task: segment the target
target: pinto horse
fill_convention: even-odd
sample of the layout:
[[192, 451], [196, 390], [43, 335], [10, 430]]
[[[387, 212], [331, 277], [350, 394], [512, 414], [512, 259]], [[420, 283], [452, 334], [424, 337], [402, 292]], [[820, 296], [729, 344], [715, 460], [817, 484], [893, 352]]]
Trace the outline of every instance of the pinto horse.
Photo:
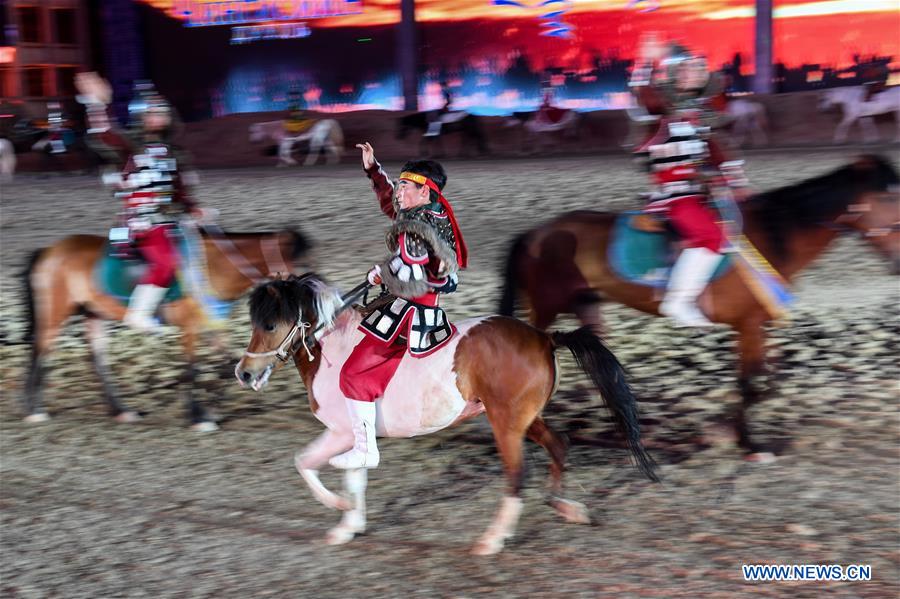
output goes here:
[[[894, 273], [900, 273], [900, 194], [897, 190], [898, 175], [891, 163], [877, 156], [866, 156], [849, 165], [822, 176], [757, 195], [740, 204], [745, 235], [785, 280], [789, 281], [821, 254], [842, 231], [855, 231], [891, 260]], [[507, 257], [504, 288], [498, 313], [512, 316], [519, 293], [526, 296], [532, 324], [542, 330], [550, 326], [559, 314], [572, 313], [598, 333], [602, 331], [601, 302], [612, 301], [658, 316], [661, 298], [654, 287], [630, 282], [620, 277], [610, 263], [610, 245], [620, 214], [578, 210], [564, 214], [519, 236], [513, 243]], [[735, 422], [739, 444], [749, 452], [748, 460], [771, 460], [773, 454], [751, 440], [745, 418], [746, 409], [764, 398], [757, 379], [765, 370], [765, 324], [772, 319], [770, 311], [765, 309], [748, 287], [747, 281], [734, 268], [709, 285], [698, 301], [710, 320], [731, 326], [738, 334], [739, 382], [742, 400]]]
[[[523, 441], [526, 436], [543, 447], [550, 454], [550, 503], [566, 520], [583, 523], [589, 521], [584, 505], [561, 498], [566, 445], [539, 415], [557, 387], [559, 375], [555, 351], [566, 346], [606, 401], [642, 473], [656, 481], [653, 461], [641, 444], [637, 405], [616, 358], [587, 327], [568, 333], [547, 334], [513, 318], [493, 316], [465, 320], [456, 324], [458, 334], [441, 349], [422, 359], [405, 355], [377, 405], [376, 429], [379, 436], [409, 437], [432, 433], [486, 412], [506, 472], [508, 487], [498, 514], [473, 551], [478, 554], [496, 554], [513, 533], [521, 511]], [[339, 388], [340, 369], [364, 334], [357, 329], [362, 317], [358, 310], [344, 310], [350, 303], [313, 274], [271, 281], [256, 288], [250, 297], [250, 312], [253, 328], [247, 351], [234, 370], [239, 383], [259, 391], [273, 372], [292, 357], [307, 390], [311, 409], [328, 430], [296, 456], [294, 464], [317, 498], [327, 506], [346, 511], [340, 524], [328, 532], [329, 544], [346, 543], [365, 529], [366, 469], [347, 470], [344, 483], [350, 499], [335, 495], [321, 484], [317, 470], [331, 458], [354, 445], [346, 398]]]
[[[98, 287], [96, 267], [105, 256], [107, 241], [104, 237], [89, 235], [73, 235], [33, 254], [23, 275], [27, 302], [28, 330], [26, 337], [32, 348], [23, 401], [27, 422], [41, 422], [47, 419], [42, 400], [42, 380], [45, 372], [44, 359], [65, 321], [78, 312], [85, 316], [94, 368], [100, 379], [111, 416], [124, 423], [138, 420], [138, 413], [128, 409], [118, 396], [106, 359], [107, 339], [103, 320], [122, 320], [127, 306]], [[308, 240], [296, 231], [285, 230], [278, 232], [246, 233], [203, 233], [201, 237], [204, 253], [207, 289], [220, 302], [234, 301], [255, 284], [279, 272], [293, 271], [293, 266], [310, 247]], [[195, 377], [194, 358], [196, 344], [206, 318], [205, 310], [198, 301], [188, 296], [161, 305], [163, 321], [181, 328], [181, 344], [188, 364], [182, 382], [186, 383], [186, 403], [192, 427], [200, 431], [214, 430], [218, 427], [202, 405], [194, 399], [191, 388]]]

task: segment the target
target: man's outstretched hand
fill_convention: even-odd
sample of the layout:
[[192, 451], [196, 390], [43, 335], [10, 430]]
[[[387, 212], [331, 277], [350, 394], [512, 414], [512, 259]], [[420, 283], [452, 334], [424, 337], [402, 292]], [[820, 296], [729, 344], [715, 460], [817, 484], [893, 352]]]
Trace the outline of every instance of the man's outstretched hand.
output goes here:
[[366, 142], [362, 144], [356, 144], [357, 148], [361, 149], [362, 153], [362, 162], [364, 169], [368, 170], [370, 168], [375, 164], [374, 150], [369, 142]]

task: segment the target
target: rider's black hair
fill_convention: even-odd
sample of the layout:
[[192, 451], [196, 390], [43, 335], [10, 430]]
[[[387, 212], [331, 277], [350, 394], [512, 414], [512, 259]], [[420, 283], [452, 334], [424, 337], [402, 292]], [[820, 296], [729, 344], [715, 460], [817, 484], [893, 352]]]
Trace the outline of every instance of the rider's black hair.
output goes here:
[[[432, 160], [413, 160], [404, 164], [400, 172], [410, 172], [422, 175], [430, 179], [442, 190], [446, 184], [447, 176], [444, 169], [440, 163]], [[430, 190], [430, 200], [434, 202], [438, 201], [438, 195], [434, 190]]]

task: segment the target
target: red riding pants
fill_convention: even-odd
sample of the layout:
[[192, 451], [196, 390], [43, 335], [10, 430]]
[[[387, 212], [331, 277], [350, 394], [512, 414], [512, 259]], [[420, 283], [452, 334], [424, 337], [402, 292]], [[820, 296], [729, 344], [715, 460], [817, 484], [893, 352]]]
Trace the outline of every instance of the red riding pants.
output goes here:
[[378, 398], [383, 396], [385, 388], [395, 373], [406, 350], [406, 346], [395, 343], [387, 343], [365, 334], [363, 338], [354, 348], [341, 370], [339, 384], [340, 389], [345, 396], [354, 400], [371, 402]]
[[668, 217], [676, 231], [681, 237], [686, 248], [695, 248], [704, 247], [716, 252], [720, 252], [725, 240], [722, 228], [715, 220], [712, 211], [705, 206], [703, 196], [696, 195], [681, 198], [671, 201], [667, 206]]
[[157, 226], [152, 228], [138, 237], [138, 249], [147, 262], [149, 267], [139, 283], [155, 285], [161, 287], [169, 287], [173, 280], [177, 269], [178, 255], [174, 244], [167, 233], [167, 227]]

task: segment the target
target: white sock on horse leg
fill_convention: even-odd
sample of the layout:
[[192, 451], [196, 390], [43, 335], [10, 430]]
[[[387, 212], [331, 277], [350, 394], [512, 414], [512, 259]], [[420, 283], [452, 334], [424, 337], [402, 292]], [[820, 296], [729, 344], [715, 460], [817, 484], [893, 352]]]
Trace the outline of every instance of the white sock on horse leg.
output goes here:
[[477, 555], [488, 555], [497, 553], [503, 548], [505, 540], [509, 538], [514, 534], [522, 509], [522, 498], [515, 496], [505, 496], [494, 520], [477, 544], [473, 551]]

